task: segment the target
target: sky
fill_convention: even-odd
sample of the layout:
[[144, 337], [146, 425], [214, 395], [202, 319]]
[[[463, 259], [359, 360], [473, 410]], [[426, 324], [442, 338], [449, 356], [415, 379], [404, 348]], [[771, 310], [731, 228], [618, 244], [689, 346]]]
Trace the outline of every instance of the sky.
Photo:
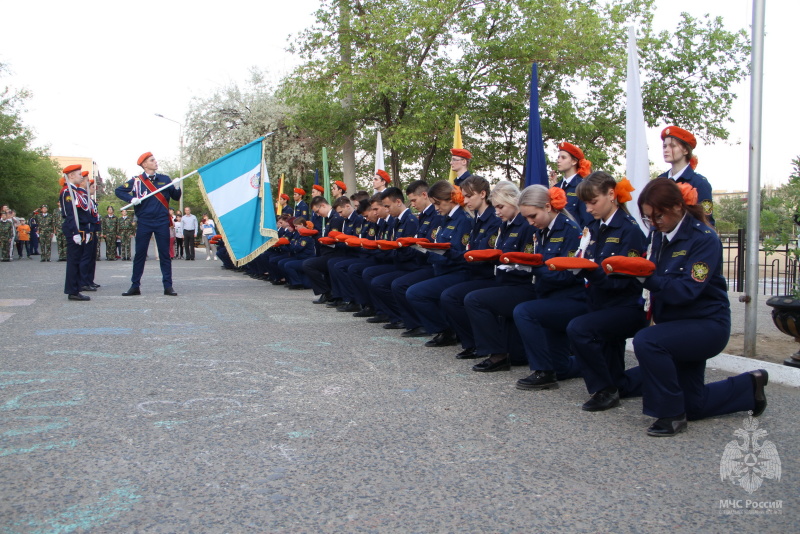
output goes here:
[[[299, 61], [286, 51], [287, 39], [313, 24], [317, 0], [293, 0], [288, 3], [262, 0], [232, 0], [226, 3], [142, 0], [134, 3], [82, 0], [66, 3], [47, 0], [40, 2], [13, 2], [3, 8], [4, 27], [0, 35], [0, 61], [11, 69], [11, 75], [0, 78], [0, 87], [25, 88], [33, 93], [22, 119], [36, 132], [36, 146], [49, 146], [51, 155], [92, 157], [105, 177], [108, 167], [121, 167], [129, 176], [140, 171], [134, 162], [142, 152], [152, 151], [157, 158], [177, 163], [179, 151], [179, 124], [154, 116], [160, 114], [182, 124], [193, 98], [208, 97], [218, 88], [247, 81], [251, 67], [260, 68], [273, 82], [289, 72]], [[784, 183], [791, 171], [791, 160], [800, 154], [800, 145], [792, 126], [800, 123], [796, 92], [800, 76], [789, 61], [798, 48], [793, 26], [800, 16], [800, 2], [782, 2], [779, 11], [774, 3], [767, 5], [764, 76], [761, 181], [763, 185]], [[739, 95], [732, 110], [731, 140], [711, 146], [700, 143], [695, 151], [700, 161], [697, 171], [709, 178], [715, 190], [746, 190], [748, 185], [750, 79], [732, 89]], [[751, 27], [753, 0], [656, 0], [656, 29], [673, 29], [682, 10], [698, 17], [706, 13], [722, 17], [727, 30]], [[664, 170], [658, 127], [649, 137], [650, 158], [656, 168]]]

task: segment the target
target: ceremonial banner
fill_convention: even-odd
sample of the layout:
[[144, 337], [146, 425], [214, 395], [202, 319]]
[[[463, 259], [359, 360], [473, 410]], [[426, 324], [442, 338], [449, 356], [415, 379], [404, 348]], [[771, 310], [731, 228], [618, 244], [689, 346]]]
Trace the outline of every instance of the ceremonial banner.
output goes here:
[[280, 178], [278, 190], [276, 198], [276, 217], [279, 217], [282, 213], [282, 207], [280, 204], [279, 200], [281, 196], [284, 192], [284, 174], [282, 173]]
[[[453, 149], [463, 149], [463, 145], [460, 126], [460, 121], [458, 115], [455, 116], [454, 133]], [[449, 179], [450, 183], [454, 183], [457, 177], [454, 170], [453, 172], [452, 168], [449, 173]]]
[[386, 170], [384, 159], [384, 153], [381, 133], [378, 130], [377, 137], [376, 147], [375, 166], [375, 174], [379, 170]]
[[524, 183], [525, 187], [532, 185], [539, 184], [549, 188], [549, 182], [547, 173], [541, 125], [539, 111], [538, 80], [538, 68], [536, 63], [533, 62], [530, 88], [529, 113], [529, 124], [527, 140]]
[[643, 114], [641, 88], [638, 63], [638, 51], [634, 27], [632, 25], [629, 30], [627, 74], [626, 142], [626, 176], [636, 190], [632, 192], [632, 200], [625, 204], [631, 214], [635, 217], [643, 232], [645, 231], [638, 208], [637, 201], [639, 194], [649, 181], [649, 163], [646, 127]]
[[253, 259], [277, 241], [276, 218], [272, 208], [271, 189], [263, 158], [263, 136], [245, 146], [198, 169], [200, 176], [199, 184], [202, 195], [209, 206], [217, 227], [217, 231], [221, 234], [233, 262], [239, 266]]

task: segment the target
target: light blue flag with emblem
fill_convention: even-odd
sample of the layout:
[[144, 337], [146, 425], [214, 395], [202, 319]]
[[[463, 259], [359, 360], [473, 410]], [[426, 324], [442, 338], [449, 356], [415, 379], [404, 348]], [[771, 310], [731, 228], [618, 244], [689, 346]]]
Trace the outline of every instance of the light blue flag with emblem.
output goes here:
[[218, 233], [221, 234], [232, 261], [238, 266], [248, 262], [260, 254], [277, 241], [278, 236], [270, 184], [263, 156], [263, 141], [266, 137], [262, 137], [198, 169], [200, 190], [211, 211]]

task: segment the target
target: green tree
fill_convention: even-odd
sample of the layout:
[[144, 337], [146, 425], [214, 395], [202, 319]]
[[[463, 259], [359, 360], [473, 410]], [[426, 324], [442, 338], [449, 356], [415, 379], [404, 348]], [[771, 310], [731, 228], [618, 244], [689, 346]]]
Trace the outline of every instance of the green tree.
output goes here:
[[[44, 149], [32, 147], [33, 133], [23, 123], [20, 116], [24, 102], [31, 96], [26, 90], [14, 90], [5, 86], [0, 92], [0, 191], [2, 195], [1, 202], [16, 210], [19, 216], [29, 217], [34, 209], [45, 203], [52, 207], [56, 205], [60, 188], [58, 181], [60, 174], [57, 166], [49, 157]], [[7, 71], [7, 67], [0, 62], [0, 75]]]

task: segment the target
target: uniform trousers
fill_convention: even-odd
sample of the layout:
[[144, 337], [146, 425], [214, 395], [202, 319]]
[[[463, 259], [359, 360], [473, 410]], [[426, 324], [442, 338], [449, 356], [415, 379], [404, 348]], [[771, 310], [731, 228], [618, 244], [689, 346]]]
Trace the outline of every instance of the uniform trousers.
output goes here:
[[136, 242], [133, 264], [133, 271], [131, 279], [131, 287], [139, 288], [144, 269], [149, 244], [152, 236], [155, 236], [156, 245], [159, 259], [162, 276], [162, 282], [164, 289], [172, 287], [172, 277], [171, 260], [169, 252], [169, 227], [166, 222], [156, 225], [150, 225], [140, 220], [136, 233]]
[[279, 281], [286, 278], [285, 272], [280, 267], [280, 261], [290, 257], [289, 251], [273, 254], [268, 257], [268, 262], [267, 271], [269, 274], [269, 279], [273, 281]]
[[374, 257], [367, 257], [363, 262], [353, 264], [348, 267], [347, 272], [349, 283], [352, 289], [355, 302], [363, 306], [370, 306], [375, 308], [367, 285], [364, 281], [363, 274], [366, 269], [379, 265], [377, 261]]
[[329, 272], [331, 280], [332, 296], [340, 298], [347, 302], [356, 302], [354, 286], [352, 282], [352, 278], [349, 272], [349, 268], [355, 265], [362, 264], [369, 261], [369, 258], [359, 257], [352, 257], [336, 263], [329, 268]]
[[470, 280], [452, 286], [443, 291], [440, 298], [440, 304], [450, 328], [455, 332], [461, 343], [462, 348], [466, 349], [475, 347], [474, 337], [468, 314], [463, 301], [470, 292], [491, 287], [497, 287], [499, 284], [494, 276], [489, 278]]
[[407, 292], [409, 288], [415, 284], [434, 277], [432, 266], [423, 266], [416, 270], [394, 279], [391, 283], [391, 290], [392, 300], [395, 304], [396, 309], [399, 310], [399, 315], [406, 328], [412, 329], [423, 326], [416, 313], [407, 299]]
[[305, 272], [303, 267], [304, 263], [308, 259], [302, 259], [288, 258], [281, 261], [280, 266], [286, 275], [287, 281], [290, 284], [296, 286], [301, 285], [306, 288], [311, 288], [311, 282]]
[[575, 358], [570, 356], [569, 340], [566, 331], [569, 322], [575, 318], [588, 312], [584, 291], [568, 295], [539, 299], [524, 303], [516, 307], [513, 313], [515, 323], [520, 332], [524, 333], [522, 337], [529, 366], [532, 371], [555, 371], [560, 380], [580, 376], [579, 366]]
[[536, 298], [535, 286], [531, 283], [505, 285], [473, 291], [464, 298], [464, 307], [468, 316], [473, 335], [477, 355], [486, 356], [493, 354], [509, 354], [511, 363], [515, 365], [525, 364], [526, 359], [519, 332], [513, 320], [514, 310], [518, 305], [532, 300]]
[[72, 239], [66, 241], [67, 255], [67, 259], [65, 279], [64, 293], [68, 295], [74, 295], [80, 293], [81, 288], [80, 281], [81, 283], [80, 267], [81, 259], [84, 253], [84, 244], [76, 245]]
[[647, 325], [646, 315], [641, 305], [610, 308], [596, 311], [577, 317], [568, 324], [566, 332], [571, 345], [573, 355], [577, 358], [589, 394], [611, 387], [617, 387], [621, 397], [641, 396], [641, 376], [635, 378], [625, 373], [625, 349], [626, 339], [630, 338]]
[[81, 287], [91, 286], [94, 282], [94, 278], [96, 266], [96, 255], [99, 247], [99, 243], [97, 237], [97, 233], [94, 232], [90, 234], [92, 237], [90, 242], [83, 245], [82, 255], [80, 262], [80, 283]]
[[311, 287], [315, 295], [327, 294], [331, 292], [330, 281], [328, 271], [328, 262], [332, 259], [345, 259], [344, 253], [335, 250], [319, 256], [307, 259], [303, 263], [303, 269], [311, 283]]
[[752, 410], [754, 406], [754, 388], [751, 375], [746, 373], [708, 384], [703, 384], [706, 360], [720, 353], [728, 343], [730, 331], [730, 320], [712, 318], [680, 320], [661, 323], [640, 330], [633, 339], [635, 353], [640, 365], [643, 382], [643, 413], [656, 418], [675, 417], [686, 414], [689, 421], [742, 411]]
[[[443, 292], [453, 286], [467, 281], [471, 273], [465, 269], [456, 271], [438, 276], [415, 284], [409, 287], [405, 293], [405, 299], [416, 318], [430, 335], [437, 334], [443, 332], [449, 328], [449, 323], [440, 301]], [[408, 328], [408, 323], [404, 319], [405, 324]]]
[[403, 276], [409, 273], [411, 269], [399, 269], [397, 265], [393, 264], [381, 264], [364, 269], [362, 276], [363, 283], [368, 289], [371, 301], [375, 310], [388, 316], [391, 322], [396, 323], [401, 321], [400, 313], [393, 298], [391, 288], [391, 284], [394, 280]]

